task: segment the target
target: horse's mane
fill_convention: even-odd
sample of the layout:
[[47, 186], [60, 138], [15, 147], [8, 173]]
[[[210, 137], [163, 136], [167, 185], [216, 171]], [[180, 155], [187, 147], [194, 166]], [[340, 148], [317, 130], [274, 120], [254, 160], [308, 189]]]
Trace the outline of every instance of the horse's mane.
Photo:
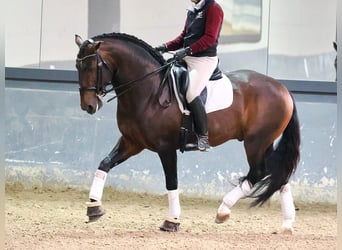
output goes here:
[[153, 47], [144, 41], [132, 35], [131, 35], [124, 33], [120, 33], [114, 32], [112, 33], [105, 33], [101, 35], [98, 35], [92, 38], [93, 39], [99, 39], [106, 38], [115, 39], [132, 42], [133, 43], [141, 47], [146, 50], [146, 51], [162, 65], [164, 65], [166, 62], [162, 55], [156, 51]]

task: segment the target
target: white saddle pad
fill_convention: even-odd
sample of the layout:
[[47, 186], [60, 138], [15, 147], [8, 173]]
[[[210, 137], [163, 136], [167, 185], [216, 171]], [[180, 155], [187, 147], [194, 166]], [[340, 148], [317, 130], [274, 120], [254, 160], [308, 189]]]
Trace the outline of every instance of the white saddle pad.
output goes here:
[[[207, 113], [213, 112], [219, 110], [227, 108], [232, 104], [233, 100], [233, 90], [232, 85], [229, 79], [226, 75], [222, 74], [222, 78], [218, 80], [214, 81], [209, 81], [207, 85], [206, 84], [207, 90], [207, 98], [205, 106], [206, 112]], [[179, 92], [175, 91], [179, 107], [182, 113], [189, 113], [189, 111], [184, 108], [179, 98], [178, 93]], [[176, 90], [176, 88], [174, 76], [172, 72], [173, 86], [175, 90]]]
[[206, 112], [208, 113], [227, 108], [232, 104], [233, 100], [233, 90], [232, 85], [229, 79], [226, 75], [222, 74], [222, 78], [218, 80], [214, 81], [208, 81], [210, 82], [206, 85], [207, 89], [207, 100], [205, 106]]

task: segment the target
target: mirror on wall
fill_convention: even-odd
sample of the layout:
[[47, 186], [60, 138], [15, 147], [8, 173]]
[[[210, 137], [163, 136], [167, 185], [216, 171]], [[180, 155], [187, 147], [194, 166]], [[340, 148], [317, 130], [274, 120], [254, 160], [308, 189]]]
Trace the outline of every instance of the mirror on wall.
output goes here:
[[[225, 15], [218, 50], [220, 61], [220, 66], [223, 71], [229, 71], [241, 69], [251, 69], [271, 76], [278, 79], [285, 79], [319, 81], [335, 81], [336, 73], [334, 65], [336, 54], [332, 44], [336, 39], [336, 10], [337, 0], [293, 0], [281, 1], [259, 0], [217, 0], [224, 10]], [[172, 2], [160, 5], [158, 0], [151, 0], [142, 4], [133, 0], [119, 1], [96, 0], [96, 4], [89, 0], [12, 0], [7, 3], [8, 8], [6, 12], [5, 61], [6, 67], [13, 67], [75, 70], [74, 63], [77, 48], [74, 44], [74, 35], [78, 34], [85, 38], [91, 35], [114, 31], [127, 32], [155, 45], [172, 38], [183, 28], [186, 11], [186, 7], [190, 2], [185, 1], [180, 4]]]

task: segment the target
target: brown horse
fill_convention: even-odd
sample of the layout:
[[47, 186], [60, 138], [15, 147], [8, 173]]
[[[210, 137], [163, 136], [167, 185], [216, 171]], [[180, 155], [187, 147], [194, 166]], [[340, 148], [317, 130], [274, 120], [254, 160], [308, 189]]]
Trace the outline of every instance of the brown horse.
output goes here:
[[[167, 61], [149, 45], [133, 36], [120, 33], [102, 34], [84, 42], [77, 34], [75, 40], [80, 49], [75, 63], [79, 74], [81, 108], [92, 115], [103, 105], [100, 97], [115, 89], [117, 100], [117, 119], [118, 127], [122, 135], [113, 149], [101, 163], [96, 171], [90, 194], [87, 213], [91, 222], [105, 213], [101, 203], [103, 188], [107, 173], [114, 167], [145, 149], [151, 150], [159, 155], [164, 171], [169, 201], [169, 219], [165, 221], [160, 229], [168, 231], [178, 231], [180, 210], [178, 193], [177, 166], [177, 154], [182, 116], [175, 97], [168, 94], [167, 87], [160, 93], [160, 85], [163, 80]], [[295, 104], [287, 88], [272, 78], [253, 71], [243, 70], [226, 74], [234, 86], [233, 104], [228, 108], [208, 113], [209, 142], [211, 146], [216, 146], [233, 139], [244, 141], [244, 146], [250, 168], [248, 173], [234, 190], [225, 196], [217, 214], [216, 222], [221, 223], [229, 217], [230, 209], [238, 199], [244, 196], [252, 196], [256, 198], [252, 205], [261, 205], [271, 197], [276, 191], [290, 188], [285, 188], [298, 163], [299, 157], [300, 133]], [[284, 221], [294, 221], [292, 194], [287, 192], [285, 207], [290, 207], [284, 215]], [[168, 106], [161, 105], [160, 98], [171, 98]], [[282, 137], [274, 148], [274, 142], [280, 135]]]

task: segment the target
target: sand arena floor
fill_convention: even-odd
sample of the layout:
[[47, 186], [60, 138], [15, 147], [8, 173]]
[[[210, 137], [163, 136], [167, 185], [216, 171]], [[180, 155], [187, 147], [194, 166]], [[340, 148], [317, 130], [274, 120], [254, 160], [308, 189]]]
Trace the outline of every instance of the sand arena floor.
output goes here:
[[6, 234], [5, 249], [17, 250], [24, 249], [56, 249], [60, 250], [87, 249], [198, 249], [252, 249], [256, 250], [267, 249], [329, 250], [336, 249], [337, 235], [337, 213], [335, 205], [313, 204], [307, 204], [295, 203], [298, 208], [294, 235], [283, 235], [279, 233], [282, 217], [279, 205], [275, 200], [270, 206], [249, 209], [247, 201], [241, 201], [233, 208], [231, 217], [228, 222], [221, 224], [214, 223], [217, 207], [221, 204], [219, 200], [192, 198], [181, 196], [182, 213], [180, 231], [176, 233], [160, 232], [159, 227], [167, 214], [167, 195], [155, 195], [136, 193], [121, 192], [108, 188], [104, 190], [103, 204], [107, 212], [101, 219], [92, 223], [87, 223], [86, 211], [87, 191], [63, 187], [26, 190], [20, 185], [6, 186]]

